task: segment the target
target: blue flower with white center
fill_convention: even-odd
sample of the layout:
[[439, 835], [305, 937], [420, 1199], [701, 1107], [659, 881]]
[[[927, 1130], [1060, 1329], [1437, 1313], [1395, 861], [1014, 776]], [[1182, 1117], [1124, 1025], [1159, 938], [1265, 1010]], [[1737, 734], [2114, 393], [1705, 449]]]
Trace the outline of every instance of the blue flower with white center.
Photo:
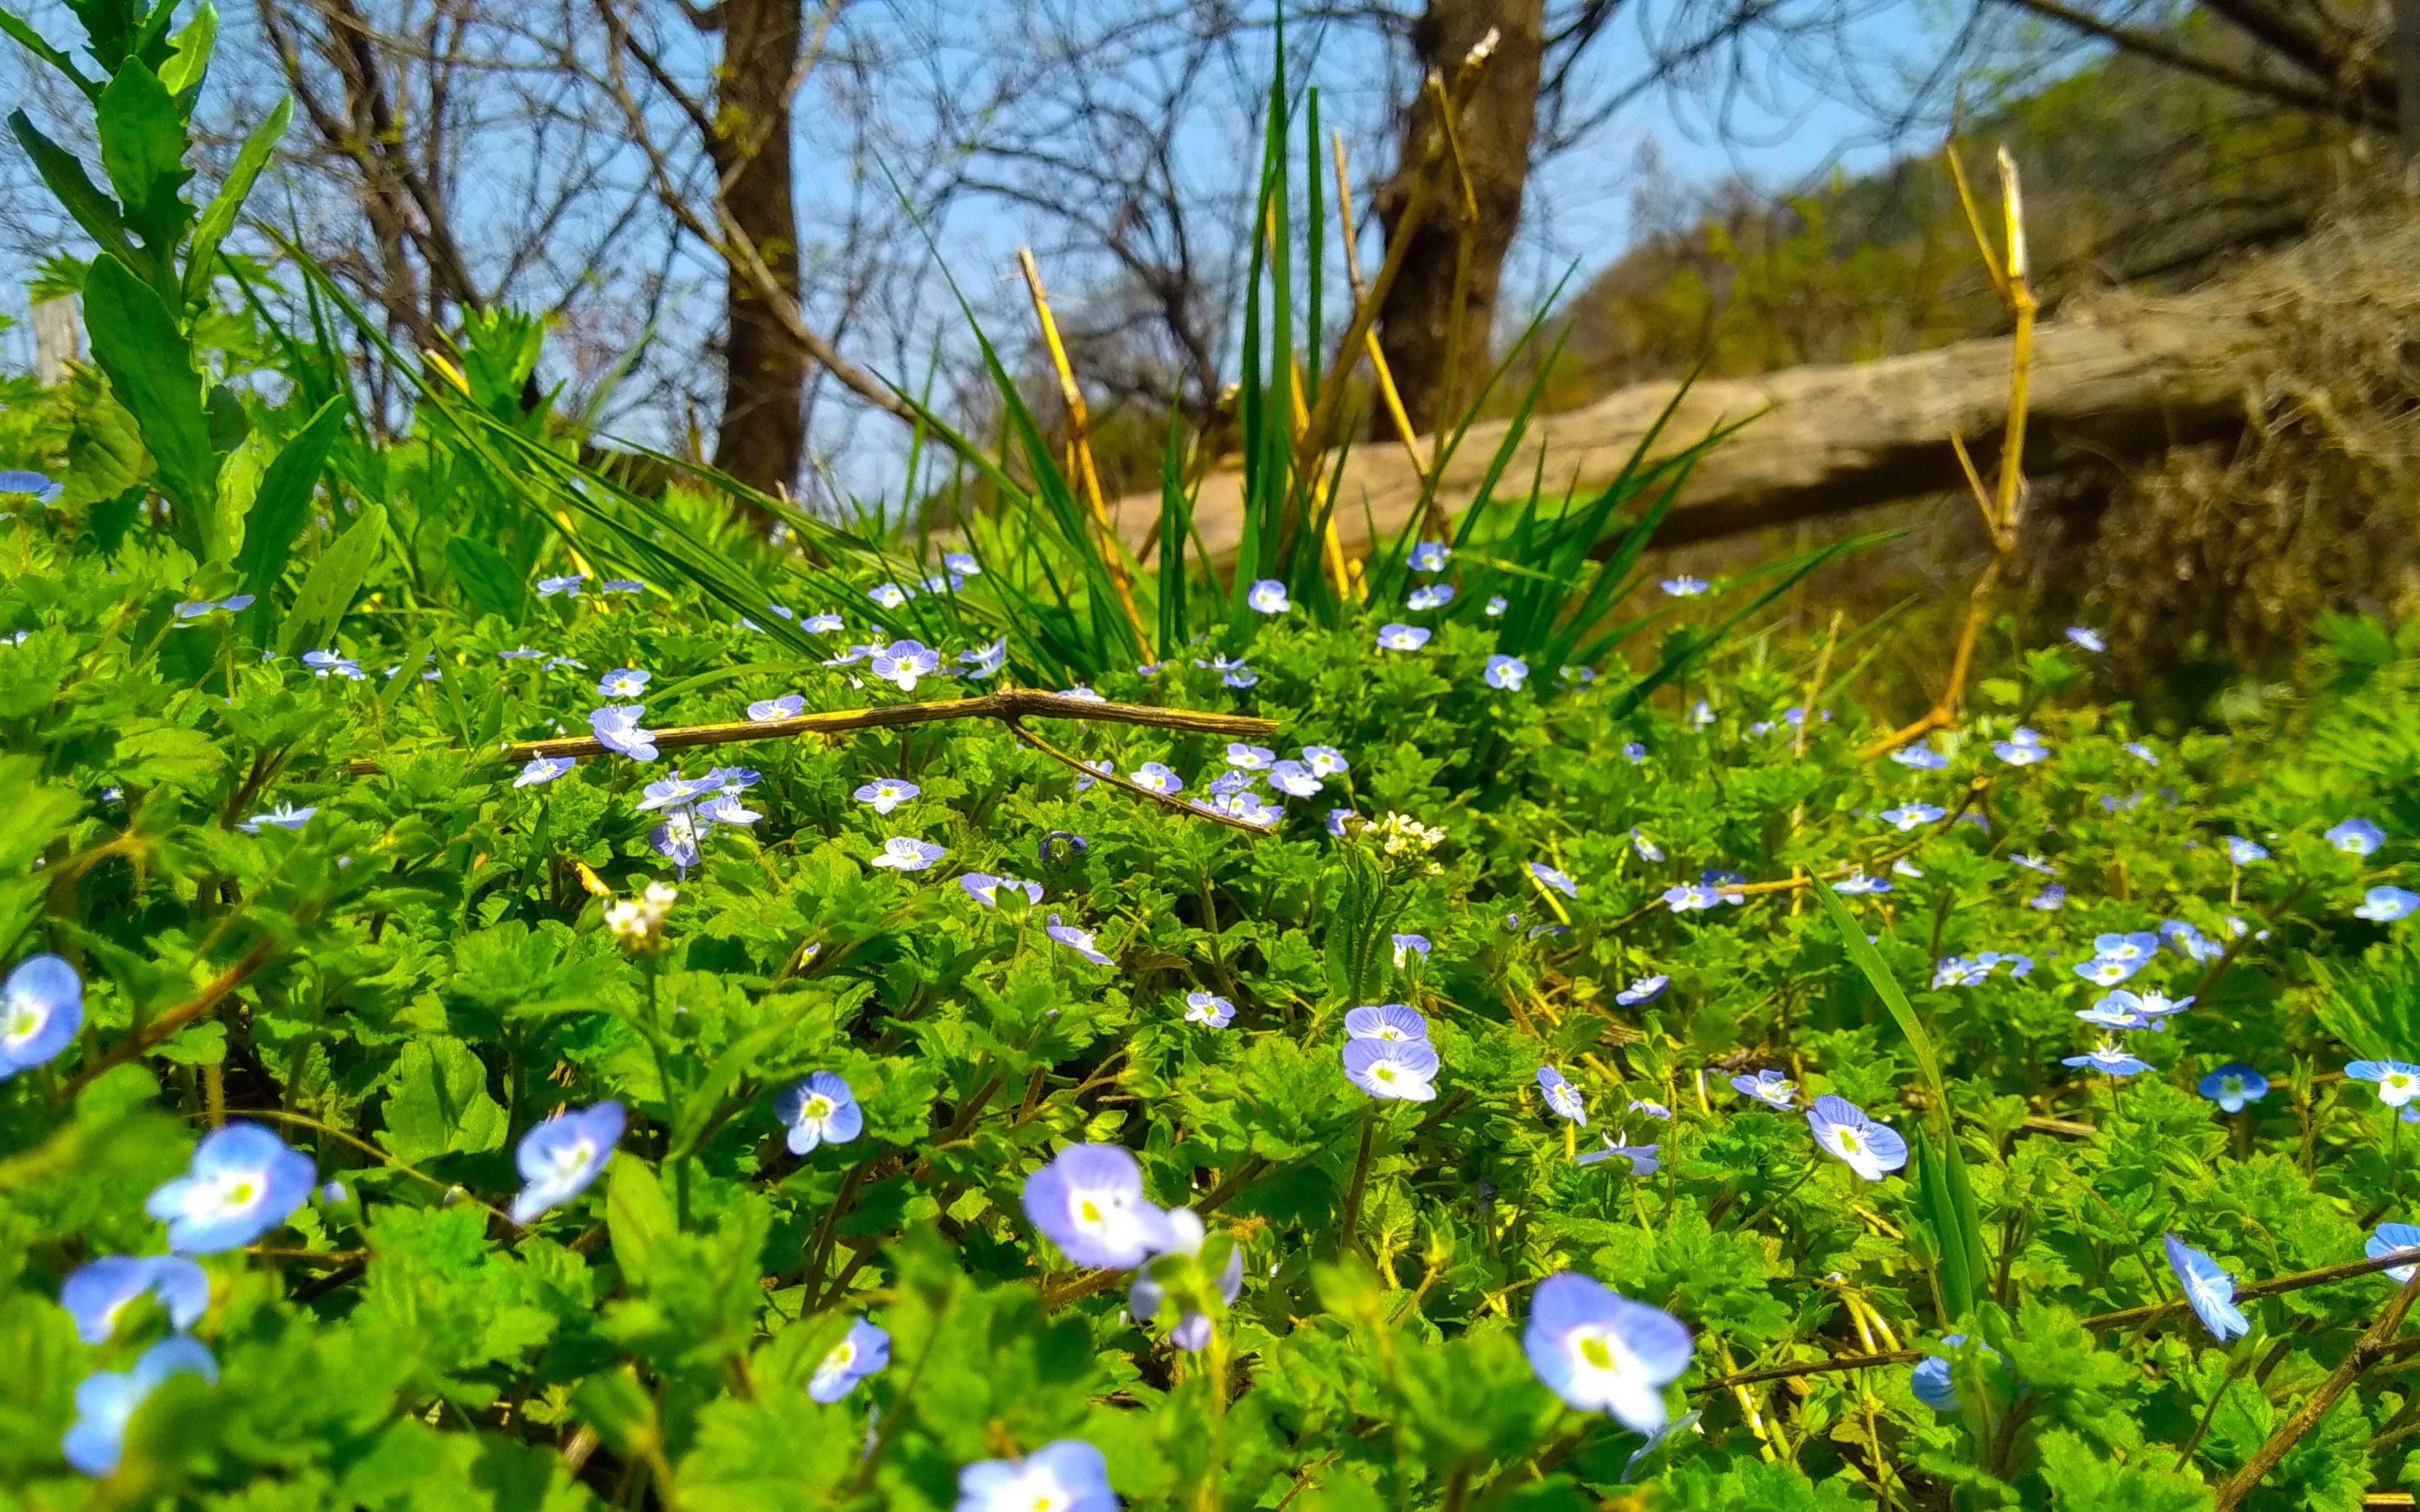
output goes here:
[[2191, 994], [2174, 1000], [2156, 989], [2148, 989], [2138, 994], [2120, 991], [2110, 995], [2113, 999], [2131, 1000], [2131, 1011], [2155, 1031], [2163, 1029], [2164, 1018], [2182, 1012], [2193, 1006], [2196, 996]]
[[[1180, 1207], [1168, 1212], [1170, 1237], [1161, 1254], [1196, 1257], [1209, 1235], [1202, 1220], [1191, 1209]], [[1147, 1267], [1138, 1271], [1129, 1289], [1128, 1314], [1140, 1323], [1156, 1319], [1168, 1294]], [[1187, 1309], [1170, 1334], [1170, 1342], [1178, 1349], [1196, 1353], [1208, 1346], [1214, 1326], [1207, 1314]], [[1240, 1293], [1243, 1274], [1243, 1254], [1241, 1242], [1233, 1244], [1216, 1282], [1224, 1302], [1232, 1304]]]
[[2150, 930], [2122, 933], [2102, 933], [2095, 936], [2093, 946], [2096, 955], [2112, 960], [2137, 963], [2148, 962], [2160, 947], [2160, 937]]
[[1415, 588], [1406, 596], [1406, 607], [1415, 611], [1422, 611], [1446, 607], [1455, 595], [1456, 589], [1449, 583], [1435, 583]]
[[604, 674], [597, 686], [597, 691], [601, 696], [618, 699], [636, 699], [644, 697], [645, 688], [652, 677], [651, 672], [640, 669], [622, 668]]
[[1398, 1041], [1370, 1038], [1349, 1038], [1342, 1047], [1342, 1062], [1348, 1080], [1373, 1099], [1430, 1102], [1435, 1097], [1434, 1080], [1441, 1065], [1435, 1050], [1425, 1039]]
[[2052, 883], [2045, 886], [2040, 892], [2025, 900], [2025, 907], [2045, 912], [2061, 910], [2065, 905], [2068, 895], [2063, 884]]
[[1407, 564], [1412, 572], [1435, 573], [1443, 570], [1451, 555], [1451, 549], [1447, 544], [1439, 541], [1421, 541], [1413, 548], [1407, 558]]
[[802, 713], [805, 701], [801, 695], [790, 694], [772, 699], [752, 702], [746, 708], [747, 717], [752, 722], [771, 722], [796, 718]]
[[965, 551], [945, 551], [942, 556], [942, 564], [947, 571], [964, 577], [978, 577], [983, 575], [983, 570], [977, 559], [972, 553]]
[[2046, 758], [2051, 753], [2038, 733], [2029, 729], [2021, 727], [2013, 732], [2009, 739], [1993, 743], [1993, 752], [2006, 764], [2021, 766], [2033, 764]]
[[527, 1226], [545, 1213], [575, 1199], [604, 1170], [626, 1126], [626, 1112], [620, 1102], [606, 1100], [583, 1109], [567, 1110], [542, 1120], [526, 1132], [516, 1149], [516, 1165], [525, 1183], [509, 1209], [513, 1222]]
[[1212, 1028], [1225, 1028], [1232, 1021], [1234, 1011], [1233, 1003], [1225, 997], [1202, 989], [1187, 992], [1186, 998], [1187, 1006], [1184, 1017], [1187, 1022], [1197, 1023]]
[[2368, 889], [2362, 903], [2354, 907], [2353, 914], [2358, 918], [2381, 923], [2398, 921], [2420, 909], [2420, 893], [2392, 886], [2378, 886]]
[[281, 802], [269, 810], [254, 815], [239, 824], [237, 827], [244, 833], [257, 835], [264, 825], [298, 831], [305, 827], [317, 811], [316, 806], [296, 807]]
[[16, 964], [0, 989], [0, 1082], [53, 1060], [70, 1043], [84, 1022], [83, 982], [74, 966], [58, 955], [41, 952]]
[[923, 871], [949, 854], [945, 847], [910, 837], [892, 837], [886, 841], [883, 852], [872, 857], [870, 864], [876, 867], [906, 872]]
[[[1940, 1412], [1955, 1412], [1961, 1411], [1961, 1402], [1954, 1388], [1950, 1357], [1931, 1356], [1915, 1365], [1911, 1377], [1911, 1390], [1921, 1403]], [[1963, 1334], [1952, 1334], [1943, 1336], [1942, 1346], [1954, 1350], [1968, 1341]], [[1975, 1349], [1987, 1360], [1997, 1363], [2002, 1357], [1988, 1345], [1978, 1343]]]
[[[1633, 1145], [1617, 1142], [1607, 1135], [1603, 1149], [1580, 1152], [1574, 1157], [1575, 1164], [1586, 1166], [1615, 1159], [1626, 1160], [1635, 1178], [1654, 1175], [1660, 1168], [1660, 1143]], [[1654, 1105], [1633, 1103], [1633, 1109]]]
[[1984, 950], [1978, 952], [1975, 958], [1978, 964], [1987, 968], [1993, 968], [2004, 964], [2009, 965], [2011, 978], [2022, 979], [2029, 975], [2034, 965], [2033, 958], [2020, 953]]
[[1695, 1346], [1689, 1330], [1667, 1311], [1623, 1297], [1590, 1276], [1560, 1271], [1543, 1279], [1534, 1290], [1523, 1347], [1539, 1380], [1569, 1407], [1584, 1412], [1606, 1412], [1633, 1431], [1652, 1435], [1668, 1421], [1663, 1388], [1688, 1369]]
[[0, 470], [0, 493], [28, 494], [46, 505], [63, 491], [62, 484], [39, 471], [21, 469]]
[[736, 796], [761, 781], [763, 774], [753, 769], [736, 766], [719, 766], [708, 769], [704, 779], [716, 784], [721, 792]]
[[829, 1404], [844, 1399], [862, 1380], [884, 1369], [890, 1362], [891, 1341], [888, 1332], [861, 1319], [852, 1320], [846, 1335], [828, 1351], [809, 1380], [808, 1396], [815, 1402]]
[[1424, 646], [1431, 638], [1432, 632], [1427, 628], [1391, 622], [1380, 627], [1376, 637], [1376, 645], [1380, 650], [1416, 651]]
[[1910, 745], [1891, 752], [1891, 758], [1895, 763], [1913, 769], [1923, 770], [1938, 770], [1946, 768], [1949, 764], [1947, 756], [1927, 745]]
[[2365, 817], [2353, 817], [2341, 821], [2325, 831], [2323, 836], [2335, 849], [2358, 856], [2366, 857], [2375, 853], [2383, 843], [2386, 834], [2378, 825]]
[[1352, 809], [1339, 808], [1328, 810], [1325, 822], [1328, 833], [1334, 838], [1342, 839], [1346, 837], [1346, 825], [1348, 821], [1357, 821], [1359, 817]]
[[1753, 1074], [1740, 1074], [1730, 1077], [1730, 1085], [1734, 1089], [1776, 1110], [1788, 1111], [1792, 1108], [1797, 1087], [1778, 1069], [1765, 1068]]
[[1297, 761], [1288, 759], [1276, 762], [1268, 774], [1269, 785], [1280, 792], [1295, 797], [1311, 797], [1322, 791], [1325, 784], [1306, 766]]
[[1417, 954], [1424, 964], [1429, 960], [1433, 947], [1431, 941], [1423, 935], [1411, 933], [1392, 933], [1389, 937], [1392, 949], [1392, 965], [1402, 969], [1409, 956]]
[[959, 675], [970, 680], [985, 680], [998, 673], [1004, 665], [1007, 651], [1005, 636], [985, 645], [958, 653], [955, 659], [967, 669]]
[[[548, 653], [522, 645], [513, 650], [499, 653], [499, 658], [505, 661], [520, 660], [543, 660], [548, 656]], [[307, 654], [304, 659], [308, 663]]]
[[2130, 960], [2102, 956], [2096, 956], [2072, 967], [2075, 974], [2097, 985], [2108, 987], [2122, 983], [2139, 971], [2144, 964], [2141, 960]]
[[647, 812], [664, 809], [684, 807], [721, 790], [721, 782], [710, 777], [688, 778], [676, 772], [672, 777], [647, 783], [642, 788], [643, 796], [634, 806], [635, 811]]
[[958, 1496], [952, 1512], [1118, 1512], [1119, 1501], [1109, 1482], [1105, 1458], [1097, 1447], [1082, 1440], [1063, 1439], [1049, 1442], [1024, 1458], [978, 1461], [962, 1467], [958, 1475]]
[[2065, 633], [2067, 640], [2088, 653], [2099, 654], [2106, 651], [2106, 643], [2101, 634], [2090, 627], [2078, 625], [2068, 627]]
[[2156, 767], [2161, 764], [2159, 756], [2149, 746], [2138, 741], [2125, 743], [2121, 748], [2126, 753], [2149, 765]]
[[1669, 981], [1668, 975], [1652, 974], [1639, 977], [1615, 995], [1615, 1001], [1623, 1006], [1635, 1006], [1653, 1000], [1665, 991]]
[[1161, 795], [1172, 795], [1183, 790], [1185, 783], [1170, 767], [1159, 762], [1147, 762], [1134, 769], [1130, 779], [1137, 785]]
[[1343, 1019], [1347, 1037], [1392, 1042], [1425, 1041], [1429, 1039], [1427, 1021], [1418, 1010], [1402, 1003], [1357, 1007], [1349, 1010]]
[[1063, 1149], [1051, 1162], [1030, 1174], [1022, 1187], [1021, 1205], [1030, 1221], [1077, 1266], [1130, 1270], [1166, 1248], [1172, 1237], [1167, 1213], [1143, 1196], [1141, 1174], [1133, 1155], [1121, 1145], [1078, 1144]]
[[1284, 583], [1280, 579], [1264, 579], [1254, 580], [1249, 587], [1246, 596], [1247, 606], [1256, 612], [1265, 615], [1286, 614], [1293, 607]]
[[1891, 869], [1892, 874], [1912, 879], [1922, 879], [1926, 873], [1903, 856], [1893, 862]]
[[2415, 1105], [2413, 1100], [2420, 1095], [2420, 1067], [2399, 1061], [2364, 1059], [2349, 1063], [2344, 1072], [2349, 1078], [2377, 1082], [2381, 1103], [2386, 1107], [2399, 1109], [2402, 1120], [2408, 1122], [2420, 1121], [2420, 1105]]
[[845, 629], [845, 622], [837, 612], [824, 611], [810, 615], [799, 622], [802, 628], [812, 633], [836, 633]]
[[1900, 832], [1908, 832], [1941, 820], [1947, 810], [1938, 805], [1916, 803], [1903, 805], [1881, 811], [1878, 817], [1890, 824]]
[[2193, 924], [2180, 920], [2166, 920], [2160, 925], [2157, 933], [2165, 944], [2188, 961], [2199, 963], [2216, 959], [2224, 953], [2224, 948], [2207, 937]]
[[2263, 1073], [2242, 1062], [2230, 1062], [2217, 1068], [2200, 1079], [2196, 1087], [2200, 1095], [2218, 1103], [2223, 1111], [2231, 1114], [2241, 1111], [2246, 1104], [2264, 1099], [2272, 1087]]
[[1298, 754], [1301, 761], [1315, 775], [1323, 778], [1343, 775], [1350, 765], [1336, 748], [1313, 745], [1302, 748]]
[[213, 1254], [249, 1244], [278, 1227], [307, 1200], [316, 1182], [312, 1160], [289, 1149], [272, 1131], [252, 1122], [233, 1121], [207, 1135], [194, 1149], [185, 1174], [154, 1189], [145, 1200], [146, 1212], [167, 1225], [169, 1249], [187, 1254]]
[[1674, 913], [1712, 909], [1725, 900], [1715, 889], [1695, 883], [1682, 883], [1667, 888], [1661, 895], [1668, 909]]
[[1685, 598], [1702, 595], [1711, 585], [1704, 579], [1690, 575], [1683, 575], [1664, 580], [1659, 585], [1662, 591], [1669, 596]]
[[1030, 904], [1039, 904], [1043, 895], [1041, 884], [1025, 880], [979, 872], [968, 872], [958, 879], [960, 886], [977, 902], [987, 907], [996, 907], [1000, 891], [1023, 892]]
[[1231, 768], [1211, 780], [1206, 787], [1206, 793], [1215, 797], [1252, 791], [1258, 779], [1254, 774], [1241, 770]]
[[2149, 1065], [2130, 1054], [2123, 1047], [2104, 1040], [2085, 1055], [2064, 1057], [2061, 1064], [2098, 1071], [2113, 1078], [2123, 1078], [2150, 1069]]
[[[1115, 775], [1115, 761], [1105, 758], [1097, 761], [1087, 761], [1081, 764], [1091, 771], [1105, 776]], [[1078, 774], [1074, 782], [1074, 792], [1078, 795], [1084, 793], [1095, 784], [1096, 778]]]
[[921, 786], [904, 779], [885, 778], [860, 786], [851, 795], [856, 800], [868, 805], [878, 814], [886, 814], [921, 795]]
[[2269, 857], [2270, 852], [2258, 843], [2242, 836], [2228, 836], [2224, 842], [2231, 864], [2240, 868]]
[[773, 1105], [776, 1118], [787, 1129], [786, 1145], [792, 1153], [804, 1156], [824, 1144], [843, 1144], [854, 1141], [863, 1130], [862, 1111], [845, 1079], [831, 1071], [816, 1071], [777, 1095]]
[[1588, 1127], [1588, 1119], [1583, 1097], [1558, 1068], [1550, 1064], [1544, 1064], [1535, 1069], [1535, 1077], [1546, 1104], [1553, 1113], [1582, 1128]]
[[1483, 680], [1490, 686], [1501, 690], [1520, 690], [1525, 685], [1529, 670], [1526, 661], [1519, 657], [1498, 654], [1488, 656], [1483, 673]]
[[516, 777], [512, 785], [516, 788], [545, 784], [551, 782], [571, 771], [577, 764], [576, 759], [569, 757], [541, 757], [530, 760]]
[[1905, 1140], [1888, 1126], [1874, 1121], [1861, 1109], [1838, 1095], [1827, 1094], [1817, 1098], [1805, 1115], [1819, 1147], [1845, 1162], [1862, 1179], [1874, 1182], [1905, 1165], [1908, 1153]]
[[62, 1454], [72, 1469], [96, 1479], [113, 1475], [123, 1458], [125, 1433], [136, 1411], [163, 1381], [178, 1374], [193, 1374], [214, 1385], [219, 1378], [215, 1361], [206, 1347], [185, 1335], [176, 1335], [156, 1343], [138, 1359], [131, 1372], [97, 1371], [81, 1381], [75, 1391], [76, 1417], [62, 1438]]
[[561, 595], [577, 597], [586, 575], [582, 573], [540, 578], [535, 585], [540, 598]]
[[2029, 854], [2020, 853], [2011, 856], [2009, 859], [2012, 864], [2046, 877], [2055, 877], [2058, 872], [2058, 867], [2040, 856]]
[[1871, 895], [1887, 893], [1893, 890], [1892, 884], [1885, 880], [1869, 875], [1860, 868], [1834, 885], [1834, 891], [1847, 895]]
[[1052, 913], [1045, 932], [1050, 939], [1095, 964], [1113, 967], [1117, 963], [1096, 948], [1094, 933], [1076, 926], [1063, 923], [1059, 915]]
[[[2406, 1251], [2420, 1249], [2420, 1227], [2399, 1223], [2381, 1223], [2365, 1243], [2366, 1257], [2376, 1259]], [[2420, 1265], [2404, 1264], [2386, 1268], [2382, 1273], [2397, 1284], [2408, 1284]]]
[[1505, 595], [1497, 594], [1489, 597], [1482, 607], [1483, 613], [1488, 617], [1501, 617], [1509, 608], [1509, 601]]
[[867, 591], [867, 596], [879, 607], [894, 609], [903, 606], [912, 595], [911, 592], [893, 582], [883, 582]]
[[644, 728], [638, 723], [644, 712], [644, 703], [604, 705], [590, 714], [592, 733], [600, 745], [609, 750], [639, 762], [652, 762], [658, 758], [653, 731]]
[[108, 1344], [123, 1311], [141, 1298], [151, 1297], [167, 1316], [172, 1329], [187, 1333], [208, 1309], [211, 1290], [207, 1273], [194, 1260], [178, 1256], [134, 1257], [111, 1255], [88, 1262], [71, 1273], [61, 1285], [58, 1301], [73, 1320], [79, 1336], [87, 1346]]
[[2107, 995], [2086, 1009], [2077, 1011], [2076, 1017], [2102, 1028], [2127, 1031], [2146, 1029], [2150, 1024], [2134, 1011], [2140, 1002], [2133, 994], [2120, 991]]
[[1242, 771], [1265, 771], [1270, 769], [1276, 759], [1273, 750], [1236, 741], [1226, 746], [1225, 759], [1228, 765]]
[[701, 822], [742, 827], [751, 826], [764, 817], [762, 813], [749, 809], [737, 797], [726, 792], [720, 792], [697, 805], [694, 810], [695, 817]]
[[1628, 1105], [1630, 1111], [1642, 1113], [1649, 1117], [1666, 1120], [1669, 1120], [1672, 1117], [1671, 1110], [1665, 1105], [1650, 1101], [1633, 1099]]
[[904, 691], [912, 691], [920, 678], [933, 675], [939, 671], [940, 658], [937, 652], [913, 640], [892, 641], [870, 658], [869, 669], [877, 679], [892, 683]]
[[1559, 869], [1542, 862], [1533, 861], [1527, 864], [1529, 874], [1541, 885], [1575, 901], [1578, 896], [1578, 886], [1575, 880]]
[[2184, 1243], [2173, 1232], [2163, 1236], [2167, 1257], [2193, 1312], [2221, 1344], [2248, 1333], [2250, 1324], [2234, 1304], [2235, 1280], [2208, 1255]]

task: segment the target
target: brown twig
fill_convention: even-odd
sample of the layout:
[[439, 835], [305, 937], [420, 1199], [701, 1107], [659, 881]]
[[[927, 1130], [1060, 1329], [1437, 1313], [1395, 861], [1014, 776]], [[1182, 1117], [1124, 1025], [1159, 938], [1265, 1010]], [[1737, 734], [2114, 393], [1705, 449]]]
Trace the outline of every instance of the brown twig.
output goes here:
[[104, 1072], [144, 1054], [205, 1013], [241, 984], [268, 960], [273, 950], [273, 942], [262, 941], [194, 996], [135, 1030], [101, 1057], [77, 1072], [66, 1085], [62, 1094], [70, 1098]]
[[1128, 793], [1177, 811], [1260, 836], [1270, 833], [1270, 826], [1263, 825], [1142, 786], [1125, 778], [1088, 764], [1048, 743], [1014, 717], [1006, 721], [1010, 733], [1021, 742], [1078, 772]]
[[2357, 1341], [2350, 1351], [2285, 1423], [2280, 1425], [2243, 1465], [2218, 1489], [2214, 1501], [2214, 1512], [2230, 1512], [2282, 1459], [2294, 1444], [2320, 1420], [2356, 1379], [2386, 1351], [2420, 1293], [2420, 1271], [2415, 1271], [2374, 1324]]

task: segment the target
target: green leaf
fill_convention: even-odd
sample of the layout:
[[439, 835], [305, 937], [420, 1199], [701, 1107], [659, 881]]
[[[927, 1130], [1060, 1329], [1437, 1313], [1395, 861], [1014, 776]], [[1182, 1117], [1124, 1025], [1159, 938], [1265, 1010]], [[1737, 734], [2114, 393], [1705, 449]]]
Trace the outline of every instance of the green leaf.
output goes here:
[[53, 46], [24, 20], [9, 10], [0, 8], [0, 34], [5, 34], [71, 81], [90, 99], [97, 98], [101, 85], [83, 73], [68, 54]]
[[139, 62], [130, 62], [118, 70], [98, 102], [97, 127], [103, 167], [123, 206], [127, 226], [141, 237], [157, 270], [165, 270], [191, 212], [179, 193], [191, 175], [181, 160], [189, 145], [182, 110], [160, 78]]
[[445, 543], [444, 560], [463, 595], [476, 612], [496, 615], [519, 622], [527, 603], [527, 591], [521, 576], [501, 552], [482, 539], [459, 533]]
[[655, 1171], [637, 1157], [624, 1156], [610, 1162], [607, 1185], [607, 1226], [615, 1257], [628, 1272], [644, 1273], [656, 1248], [678, 1232], [677, 1218]]
[[193, 94], [200, 88], [214, 51], [220, 18], [215, 6], [206, 0], [196, 8], [191, 21], [171, 39], [169, 55], [157, 70], [163, 85], [190, 107]]
[[215, 517], [217, 455], [210, 450], [201, 381], [194, 366], [190, 343], [158, 295], [115, 257], [105, 253], [95, 260], [85, 281], [85, 308], [95, 362], [109, 378], [113, 391], [132, 417], [156, 466], [161, 488], [178, 508], [178, 537], [196, 559], [207, 559], [209, 543], [219, 537], [209, 527]]
[[269, 601], [287, 566], [294, 544], [310, 518], [315, 489], [329, 453], [342, 428], [345, 410], [341, 400], [331, 398], [289, 440], [268, 467], [244, 521], [243, 546], [235, 563], [244, 592], [256, 595], [256, 612], [266, 622]]
[[398, 1161], [414, 1165], [445, 1154], [479, 1152], [501, 1148], [507, 1133], [506, 1112], [487, 1091], [487, 1067], [462, 1040], [435, 1035], [408, 1041], [402, 1049], [384, 1112], [385, 1127], [380, 1141]]
[[333, 544], [306, 578], [287, 620], [281, 648], [289, 655], [329, 642], [379, 556], [386, 538], [384, 507], [374, 503], [365, 505], [354, 524]]
[[131, 266], [148, 266], [148, 259], [134, 248], [126, 233], [125, 217], [116, 202], [92, 183], [79, 161], [39, 131], [21, 109], [8, 116], [10, 128], [46, 184], [81, 228], [97, 240], [104, 252]]
[[244, 203], [287, 129], [291, 115], [291, 99], [281, 98], [269, 116], [247, 138], [219, 189], [196, 223], [188, 253], [183, 285], [188, 306], [199, 304], [210, 287], [218, 249], [230, 230]]

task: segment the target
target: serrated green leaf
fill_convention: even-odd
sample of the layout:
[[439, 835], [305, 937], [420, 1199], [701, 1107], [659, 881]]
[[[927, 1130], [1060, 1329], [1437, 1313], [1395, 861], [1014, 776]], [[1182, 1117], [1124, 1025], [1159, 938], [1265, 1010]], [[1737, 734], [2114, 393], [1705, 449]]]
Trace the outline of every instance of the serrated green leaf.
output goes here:
[[108, 377], [114, 393], [133, 419], [157, 469], [159, 486], [177, 507], [178, 539], [197, 560], [207, 560], [209, 544], [215, 540], [217, 457], [210, 447], [200, 377], [194, 369], [191, 343], [155, 292], [111, 255], [97, 257], [85, 281], [85, 308], [95, 362]]

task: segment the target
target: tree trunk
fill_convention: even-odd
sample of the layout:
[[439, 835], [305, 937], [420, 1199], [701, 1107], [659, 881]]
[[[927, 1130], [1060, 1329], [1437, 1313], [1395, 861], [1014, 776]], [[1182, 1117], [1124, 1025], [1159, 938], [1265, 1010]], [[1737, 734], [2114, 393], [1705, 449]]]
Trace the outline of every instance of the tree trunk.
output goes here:
[[[721, 183], [734, 229], [746, 238], [795, 306], [801, 295], [793, 176], [791, 103], [802, 37], [801, 0], [724, 0], [719, 11], [722, 42], [714, 131], [707, 147]], [[811, 355], [756, 291], [756, 283], [737, 265], [725, 270], [724, 392], [715, 452], [715, 466], [765, 493], [785, 490], [795, 484], [803, 458], [805, 391]]]
[[[1492, 347], [1492, 328], [1503, 262], [1517, 229], [1530, 159], [1542, 63], [1544, 0], [1430, 0], [1411, 36], [1420, 69], [1450, 81], [1474, 48], [1494, 32], [1497, 40], [1457, 129], [1477, 209], [1476, 223], [1465, 225], [1463, 198], [1449, 160], [1439, 170], [1447, 175], [1434, 209], [1414, 232], [1401, 271], [1377, 313], [1380, 345], [1415, 428], [1427, 432], [1451, 424], [1475, 395]], [[1398, 165], [1378, 193], [1376, 210], [1390, 245], [1414, 182], [1438, 131], [1435, 93], [1424, 88], [1404, 110]], [[1456, 299], [1458, 259], [1466, 236], [1469, 255]]]

